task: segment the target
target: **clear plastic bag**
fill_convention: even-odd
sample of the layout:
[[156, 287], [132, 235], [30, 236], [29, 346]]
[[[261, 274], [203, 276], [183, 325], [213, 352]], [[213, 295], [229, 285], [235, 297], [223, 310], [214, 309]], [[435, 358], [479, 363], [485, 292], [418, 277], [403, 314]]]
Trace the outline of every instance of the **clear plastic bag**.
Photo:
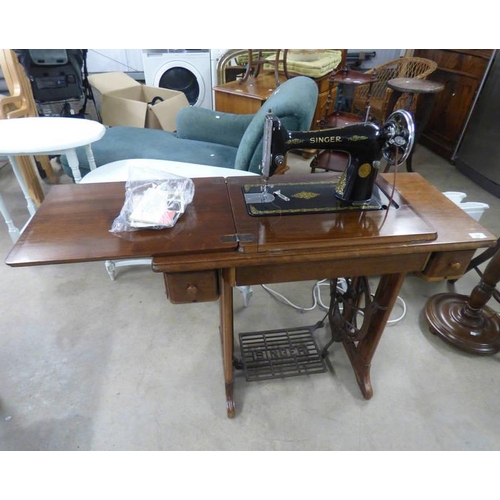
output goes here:
[[113, 222], [110, 232], [119, 232], [134, 231], [142, 229], [160, 229], [173, 227], [186, 208], [193, 200], [195, 188], [192, 179], [175, 175], [162, 170], [148, 167], [134, 166], [129, 169], [128, 179], [125, 185], [125, 202], [118, 217]]

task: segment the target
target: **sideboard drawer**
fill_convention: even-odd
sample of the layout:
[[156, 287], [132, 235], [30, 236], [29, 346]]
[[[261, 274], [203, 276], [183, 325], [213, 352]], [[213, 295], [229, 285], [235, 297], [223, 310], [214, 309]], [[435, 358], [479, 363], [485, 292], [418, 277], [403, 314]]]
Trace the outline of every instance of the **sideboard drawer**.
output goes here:
[[219, 295], [218, 279], [216, 269], [209, 271], [203, 271], [176, 273], [164, 273], [164, 277], [166, 288], [167, 297], [173, 304], [214, 301], [218, 299]]
[[465, 251], [432, 253], [420, 276], [428, 280], [434, 280], [458, 278], [464, 274], [475, 252], [474, 250], [467, 250]]

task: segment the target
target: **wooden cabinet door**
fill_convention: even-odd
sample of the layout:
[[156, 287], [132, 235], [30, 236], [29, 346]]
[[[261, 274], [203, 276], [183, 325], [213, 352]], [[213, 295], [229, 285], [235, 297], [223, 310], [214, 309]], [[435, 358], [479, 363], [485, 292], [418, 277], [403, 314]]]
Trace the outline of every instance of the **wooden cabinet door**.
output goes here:
[[429, 124], [423, 133], [421, 142], [428, 145], [433, 151], [450, 160], [458, 140], [465, 124], [478, 87], [477, 79], [437, 69], [432, 75], [432, 81], [443, 83], [445, 87], [443, 91], [437, 95], [433, 111], [429, 120]]
[[[432, 114], [420, 139], [421, 143], [440, 155], [451, 160], [454, 152], [466, 123], [490, 60], [493, 53], [493, 49], [416, 49], [413, 55], [437, 61], [438, 69], [427, 78], [430, 80], [439, 82], [445, 85], [444, 91], [437, 95]], [[417, 114], [422, 113], [422, 109], [418, 108]]]

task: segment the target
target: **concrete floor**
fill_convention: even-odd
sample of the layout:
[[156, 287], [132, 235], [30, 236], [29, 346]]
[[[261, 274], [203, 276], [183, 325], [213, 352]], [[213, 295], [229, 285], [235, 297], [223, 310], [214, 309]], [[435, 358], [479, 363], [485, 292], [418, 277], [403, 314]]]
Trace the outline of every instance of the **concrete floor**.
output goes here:
[[[337, 344], [329, 351], [329, 372], [310, 376], [260, 382], [246, 382], [243, 372], [236, 373], [235, 394], [238, 415], [232, 420], [226, 419], [224, 387], [218, 329], [218, 302], [175, 306], [166, 301], [162, 276], [142, 267], [119, 269], [116, 282], [110, 281], [102, 262], [14, 269], [0, 264], [0, 278], [2, 285], [0, 351], [0, 450], [498, 450], [500, 446], [500, 409], [499, 356], [482, 357], [461, 353], [429, 333], [422, 311], [427, 298], [450, 288], [468, 295], [480, 278], [472, 271], [452, 286], [444, 282], [428, 283], [409, 275], [400, 294], [408, 308], [403, 320], [387, 328], [372, 364], [373, 399], [363, 400], [343, 348]], [[302, 313], [272, 298], [262, 287], [254, 287], [250, 307], [245, 308], [240, 294], [235, 292], [235, 333], [313, 324], [325, 316], [320, 309]], [[446, 161], [419, 146], [413, 168], [443, 191], [466, 191], [469, 201], [482, 201], [491, 205], [480, 222], [494, 234], [500, 234], [500, 201], [468, 180]], [[8, 164], [0, 169], [1, 190], [18, 226], [26, 220], [26, 205]], [[294, 303], [310, 307], [313, 282], [272, 285]], [[0, 254], [3, 260], [13, 244], [4, 225], [0, 233]], [[291, 156], [292, 168], [307, 171], [308, 162], [299, 157]], [[328, 341], [327, 329], [319, 329], [315, 335], [320, 346]], [[393, 316], [399, 316], [402, 309], [396, 308]], [[489, 302], [496, 311], [499, 304]]]

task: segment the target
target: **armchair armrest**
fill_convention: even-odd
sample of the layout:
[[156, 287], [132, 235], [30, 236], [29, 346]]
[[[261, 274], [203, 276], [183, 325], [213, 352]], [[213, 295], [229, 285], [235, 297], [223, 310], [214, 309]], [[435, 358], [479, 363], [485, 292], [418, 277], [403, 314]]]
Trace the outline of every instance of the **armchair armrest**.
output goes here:
[[209, 109], [196, 107], [188, 107], [180, 110], [177, 115], [176, 122], [177, 136], [180, 138], [212, 143], [216, 143], [237, 148], [245, 131], [255, 115], [242, 115], [213, 111]]

